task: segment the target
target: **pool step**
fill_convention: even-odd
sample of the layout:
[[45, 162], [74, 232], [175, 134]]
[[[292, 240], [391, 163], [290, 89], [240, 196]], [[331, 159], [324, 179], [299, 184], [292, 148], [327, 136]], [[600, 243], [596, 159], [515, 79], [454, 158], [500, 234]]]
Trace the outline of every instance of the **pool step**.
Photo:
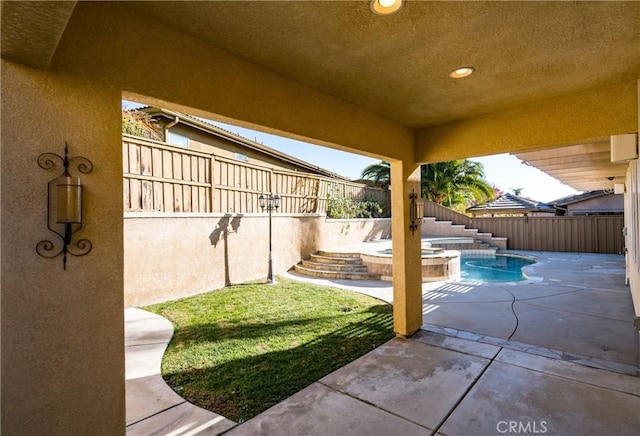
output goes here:
[[482, 240], [470, 237], [444, 237], [442, 238], [435, 238], [427, 240], [430, 247], [448, 250], [457, 250], [464, 254], [473, 254], [476, 252], [484, 252], [487, 254], [495, 254], [498, 248]]
[[332, 279], [363, 280], [380, 280], [380, 274], [369, 273], [359, 254], [355, 253], [329, 252], [323, 250], [311, 255], [309, 260], [303, 260], [298, 264], [294, 266], [294, 270], [299, 273], [307, 276]]

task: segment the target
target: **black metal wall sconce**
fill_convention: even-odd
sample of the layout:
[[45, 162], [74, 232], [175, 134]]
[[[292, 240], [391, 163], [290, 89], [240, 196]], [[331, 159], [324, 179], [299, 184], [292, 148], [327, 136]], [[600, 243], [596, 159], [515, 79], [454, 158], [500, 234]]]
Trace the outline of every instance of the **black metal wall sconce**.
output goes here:
[[409, 194], [410, 204], [410, 223], [409, 228], [413, 235], [417, 229], [421, 228], [423, 215], [423, 207], [424, 205], [422, 201], [417, 201], [419, 198], [418, 194], [415, 193], [415, 190], [411, 190], [413, 191]]
[[63, 255], [63, 269], [66, 270], [67, 254], [79, 257], [88, 254], [92, 248], [92, 243], [86, 239], [80, 239], [72, 244], [73, 235], [83, 227], [82, 218], [83, 188], [80, 177], [70, 175], [70, 170], [83, 174], [87, 174], [93, 170], [93, 163], [86, 158], [78, 156], [68, 159], [68, 144], [65, 142], [64, 157], [54, 153], [43, 153], [38, 157], [37, 162], [42, 169], [49, 170], [62, 167], [63, 171], [58, 177], [48, 181], [47, 227], [61, 239], [61, 245], [49, 240], [41, 240], [36, 246], [36, 253], [42, 257], [51, 258]]

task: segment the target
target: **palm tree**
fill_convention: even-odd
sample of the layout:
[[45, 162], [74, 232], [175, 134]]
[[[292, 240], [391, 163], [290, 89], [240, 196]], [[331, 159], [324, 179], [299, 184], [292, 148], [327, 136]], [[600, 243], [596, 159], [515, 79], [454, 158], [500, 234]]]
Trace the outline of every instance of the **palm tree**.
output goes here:
[[378, 185], [384, 187], [388, 187], [390, 184], [390, 163], [383, 161], [378, 162], [380, 163], [369, 165], [362, 171], [361, 176], [364, 179], [369, 179], [374, 181]]
[[[462, 206], [463, 209], [472, 203], [485, 201], [493, 198], [494, 190], [485, 180], [483, 168], [481, 163], [464, 159], [421, 165], [421, 185], [422, 197], [449, 207]], [[383, 161], [367, 166], [362, 172], [362, 179], [370, 179], [381, 185], [386, 186], [390, 185], [390, 163]]]
[[493, 189], [484, 178], [483, 168], [481, 163], [464, 159], [421, 165], [421, 175], [422, 197], [449, 207], [465, 206], [474, 202], [481, 202], [493, 198]]

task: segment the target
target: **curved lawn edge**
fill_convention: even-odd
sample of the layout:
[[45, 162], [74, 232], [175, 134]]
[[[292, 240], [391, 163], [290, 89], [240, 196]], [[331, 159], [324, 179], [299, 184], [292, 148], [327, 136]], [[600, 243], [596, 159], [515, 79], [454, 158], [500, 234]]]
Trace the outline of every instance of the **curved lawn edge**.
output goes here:
[[363, 355], [394, 337], [391, 305], [379, 299], [351, 291], [279, 278], [276, 285], [252, 283], [232, 286], [193, 297], [148, 306], [144, 309], [165, 317], [173, 324], [175, 332], [162, 360], [162, 375], [170, 387], [189, 402], [238, 422], [244, 422], [339, 368]]

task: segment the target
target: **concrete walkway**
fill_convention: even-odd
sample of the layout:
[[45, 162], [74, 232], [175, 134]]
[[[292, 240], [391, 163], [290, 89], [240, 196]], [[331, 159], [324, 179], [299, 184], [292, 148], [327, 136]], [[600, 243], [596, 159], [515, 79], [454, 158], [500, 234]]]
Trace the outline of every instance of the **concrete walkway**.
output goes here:
[[139, 309], [125, 309], [126, 383], [126, 415], [127, 435], [176, 435], [219, 434], [237, 424], [221, 416], [195, 406], [179, 396], [166, 384], [160, 374], [162, 356], [173, 334], [173, 325], [167, 320], [159, 316]]
[[[530, 281], [484, 285], [435, 283], [424, 284], [423, 297], [424, 329], [408, 340], [394, 339], [357, 360], [322, 379], [247, 422], [240, 425], [186, 403], [163, 383], [159, 373], [159, 360], [171, 335], [164, 324], [136, 308], [127, 310], [127, 434], [207, 434], [252, 435], [256, 434], [291, 435], [379, 434], [384, 435], [436, 434], [445, 435], [488, 435], [532, 433], [554, 435], [638, 434], [640, 430], [640, 392], [638, 334], [634, 329], [630, 292], [624, 284], [624, 265], [622, 256], [563, 253], [526, 253], [538, 257], [539, 263], [526, 268]], [[391, 283], [309, 279], [288, 274], [292, 278], [366, 293], [389, 302], [392, 298]], [[137, 369], [148, 357], [157, 359], [152, 371], [137, 373]], [[135, 330], [148, 331], [141, 340]], [[155, 346], [155, 352], [135, 348]], [[164, 335], [150, 333], [164, 329]]]

